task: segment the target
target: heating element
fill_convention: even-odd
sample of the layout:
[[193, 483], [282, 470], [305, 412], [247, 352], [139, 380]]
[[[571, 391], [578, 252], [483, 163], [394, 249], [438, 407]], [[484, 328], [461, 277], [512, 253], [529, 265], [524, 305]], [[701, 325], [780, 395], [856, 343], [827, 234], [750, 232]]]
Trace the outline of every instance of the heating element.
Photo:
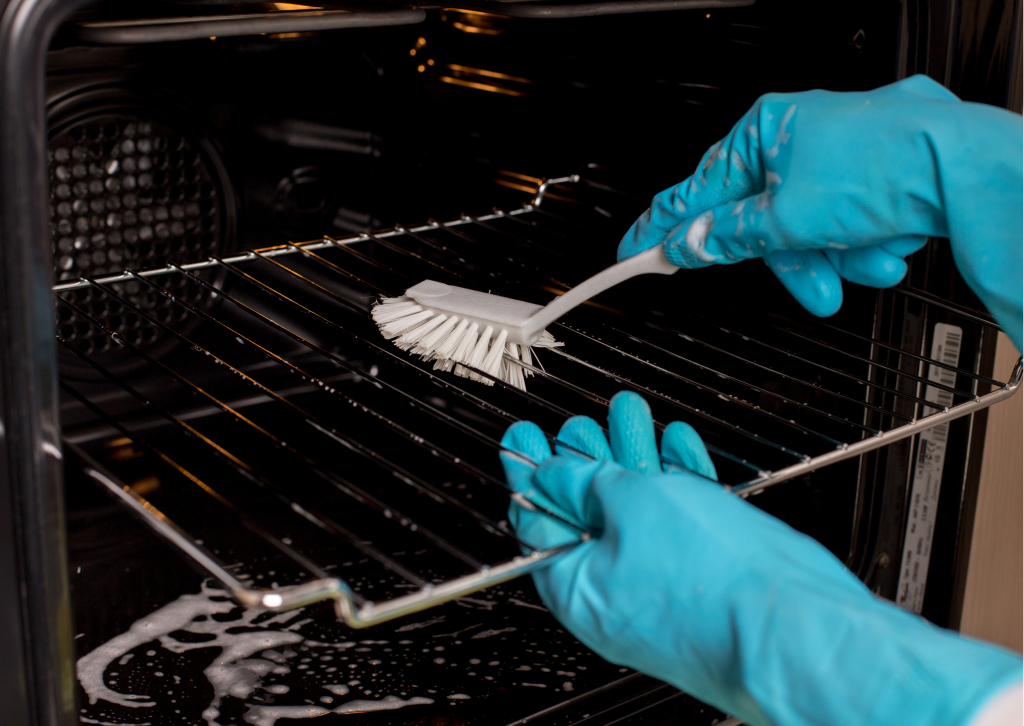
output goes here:
[[[373, 302], [428, 278], [537, 303], [544, 303], [613, 260], [615, 243], [644, 203], [598, 182], [573, 176], [546, 180], [524, 208], [334, 239], [329, 238], [60, 284], [55, 289], [59, 319], [113, 344], [86, 347], [58, 332], [63, 378], [65, 442], [81, 454], [88, 475], [112, 492], [251, 608], [284, 609], [333, 598], [338, 615], [354, 628], [368, 626], [461, 596], [530, 571], [577, 544], [542, 551], [519, 539], [506, 522], [510, 494], [499, 467], [500, 436], [516, 420], [535, 420], [553, 441], [564, 419], [581, 413], [604, 423], [610, 398], [621, 389], [638, 391], [650, 402], [659, 430], [672, 420], [686, 421], [702, 434], [725, 488], [744, 497], [989, 406], [1018, 390], [1021, 362], [1006, 383], [976, 373], [977, 362], [959, 354], [962, 341], [992, 333], [992, 319], [906, 287], [877, 291], [848, 286], [845, 310], [870, 304], [877, 314], [819, 319], [765, 302], [780, 291], [763, 266], [750, 263], [731, 270], [683, 271], [667, 279], [637, 279], [575, 310], [549, 329], [566, 347], [539, 352], [525, 392], [498, 382], [492, 388], [439, 371], [385, 342], [368, 314]], [[142, 338], [127, 339], [92, 312], [102, 305], [122, 306], [174, 347], [153, 355]], [[913, 347], [893, 345], [885, 320], [899, 308], [927, 331]], [[128, 291], [140, 288], [165, 299], [176, 314], [159, 316], [138, 307]], [[343, 572], [332, 572], [326, 562], [344, 562]], [[568, 522], [584, 541], [591, 534]]]

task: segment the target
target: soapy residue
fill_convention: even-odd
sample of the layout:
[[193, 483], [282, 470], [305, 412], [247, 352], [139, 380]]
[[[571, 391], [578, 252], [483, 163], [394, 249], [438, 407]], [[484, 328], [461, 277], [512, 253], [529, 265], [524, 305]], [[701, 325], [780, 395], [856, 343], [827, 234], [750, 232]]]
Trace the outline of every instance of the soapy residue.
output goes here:
[[[523, 590], [489, 590], [488, 598], [461, 598], [447, 614], [384, 628], [395, 633], [409, 632], [417, 640], [344, 640], [355, 634], [313, 615], [311, 608], [282, 613], [242, 610], [223, 589], [205, 584], [199, 593], [183, 596], [132, 624], [127, 630], [78, 660], [78, 674], [91, 708], [81, 710], [80, 721], [101, 726], [130, 726], [129, 722], [185, 723], [209, 726], [276, 726], [278, 720], [377, 712], [442, 702], [449, 709], [473, 703], [480, 697], [467, 687], [477, 683], [489, 692], [500, 683], [541, 692], [572, 692], [578, 690], [571, 679], [587, 667], [575, 663], [583, 648], [561, 629], [544, 627], [550, 619], [528, 626], [535, 613], [510, 611], [525, 608], [546, 613], [544, 606], [525, 600]], [[187, 654], [203, 673], [211, 688], [172, 672]], [[466, 688], [442, 688], [421, 670], [432, 667], [447, 683], [456, 672], [464, 674]], [[514, 632], [517, 646], [509, 651], [497, 641]], [[129, 708], [144, 719], [113, 711], [105, 704]], [[493, 612], [486, 627], [476, 610]], [[508, 624], [510, 617], [518, 617], [519, 629]], [[520, 682], [515, 676], [530, 678], [532, 682]]]
[[[203, 672], [213, 688], [213, 699], [201, 715], [210, 726], [220, 726], [217, 722], [223, 700], [230, 697], [245, 701], [248, 708], [243, 719], [254, 726], [271, 726], [280, 718], [310, 718], [332, 712], [342, 714], [398, 709], [407, 706], [434, 703], [433, 699], [416, 696], [404, 700], [391, 694], [375, 700], [350, 700], [329, 711], [321, 706], [258, 704], [247, 701], [258, 691], [280, 696], [292, 690], [284, 684], [263, 684], [263, 679], [271, 675], [285, 675], [293, 672], [287, 661], [299, 654], [287, 646], [293, 645], [307, 651], [312, 643], [342, 652], [356, 645], [352, 642], [322, 643], [307, 640], [296, 630], [313, 619], [299, 619], [303, 609], [274, 614], [256, 610], [241, 610], [231, 601], [227, 592], [204, 583], [200, 593], [184, 595], [132, 624], [127, 632], [116, 637], [79, 659], [77, 667], [78, 678], [92, 705], [102, 701], [132, 708], [147, 708], [156, 705], [147, 695], [113, 691], [104, 680], [108, 667], [115, 662], [122, 667], [134, 656], [127, 651], [156, 640], [167, 650], [177, 655], [193, 649], [220, 648], [219, 653]], [[336, 695], [347, 695], [350, 687], [338, 684], [323, 686]], [[171, 635], [179, 632], [190, 633], [189, 642], [184, 642]], [[106, 724], [80, 715], [82, 723]], [[370, 645], [387, 644], [387, 641], [361, 641]], [[309, 667], [304, 661], [295, 666], [300, 670]], [[333, 656], [323, 655], [321, 661], [331, 661]], [[381, 660], [369, 660], [371, 665], [381, 665]], [[157, 655], [151, 649], [146, 656]], [[234, 611], [239, 617], [228, 617]], [[283, 629], [270, 629], [273, 624]]]
[[290, 719], [313, 718], [331, 713], [342, 714], [363, 713], [393, 710], [413, 705], [428, 705], [434, 703], [433, 699], [422, 697], [402, 699], [392, 695], [379, 700], [355, 700], [347, 702], [332, 710], [317, 706], [280, 706], [274, 705], [266, 706], [260, 705], [250, 706], [243, 719], [253, 726], [274, 726], [277, 719], [284, 718]]
[[406, 632], [431, 626], [439, 623], [445, 621], [445, 616], [440, 616], [426, 621], [413, 623], [397, 628], [394, 632]]
[[709, 210], [696, 218], [685, 232], [684, 238], [686, 247], [697, 260], [710, 263], [716, 262], [718, 258], [705, 250], [706, 241], [714, 222], [714, 212]]
[[428, 705], [434, 703], [433, 699], [422, 697], [415, 697], [405, 700], [391, 695], [379, 700], [355, 700], [347, 702], [332, 711], [334, 713], [342, 714], [372, 712], [397, 709], [412, 705]]
[[514, 626], [502, 629], [494, 629], [486, 630], [475, 634], [471, 637], [473, 640], [486, 638], [508, 632], [514, 632], [517, 630]]
[[797, 109], [797, 104], [791, 104], [787, 109], [783, 117], [776, 133], [774, 145], [765, 151], [766, 158], [775, 158], [779, 152], [780, 146], [785, 145], [790, 140], [791, 134], [785, 129], [796, 113]]
[[317, 706], [279, 706], [275, 705], [263, 706], [251, 706], [243, 717], [245, 721], [253, 726], [274, 726], [277, 720], [282, 718], [293, 719], [315, 718], [331, 712], [327, 709]]
[[158, 638], [164, 638], [170, 632], [185, 629], [197, 618], [231, 611], [236, 606], [227, 599], [217, 600], [213, 599], [214, 594], [223, 595], [227, 593], [210, 589], [204, 585], [202, 592], [195, 595], [183, 595], [171, 603], [132, 624], [128, 632], [119, 635], [80, 659], [77, 664], [78, 678], [92, 705], [100, 699], [127, 707], [149, 707], [155, 705], [147, 695], [117, 693], [107, 687], [102, 680], [108, 664], [117, 659], [120, 666], [126, 664], [133, 655], [126, 652], [137, 646]]
[[520, 607], [524, 607], [537, 610], [544, 612], [549, 612], [547, 608], [512, 597], [511, 596], [508, 600], [509, 603]]

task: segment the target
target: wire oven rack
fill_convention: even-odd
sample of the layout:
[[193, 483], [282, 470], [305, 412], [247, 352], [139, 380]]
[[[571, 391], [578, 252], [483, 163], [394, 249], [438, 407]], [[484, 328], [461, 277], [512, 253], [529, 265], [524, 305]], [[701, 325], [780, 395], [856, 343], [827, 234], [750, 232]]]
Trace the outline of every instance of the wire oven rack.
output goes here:
[[[112, 351], [95, 347], [96, 335], [59, 335], [66, 447], [84, 460], [84, 470], [250, 607], [285, 610], [328, 598], [350, 627], [364, 627], [453, 599], [531, 571], [579, 543], [541, 551], [518, 538], [505, 520], [510, 497], [497, 462], [502, 432], [516, 420], [535, 420], [552, 439], [566, 417], [583, 413], [603, 422], [611, 395], [622, 388], [640, 391], [650, 403], [659, 429], [674, 418], [688, 421], [703, 435], [725, 488], [745, 496], [984, 408], [1015, 393], [1021, 382], [1021, 362], [1007, 383], [981, 375], [922, 333], [912, 345], [895, 345], [885, 334], [884, 310], [902, 306], [928, 331], [937, 322], [961, 336], [981, 336], [996, 326], [989, 319], [909, 288], [849, 291], [876, 309], [876, 315], [818, 320], [788, 308], [780, 315], [768, 312], [763, 269], [716, 278], [722, 271], [682, 272], [670, 279], [622, 287], [575, 311], [549, 329], [566, 347], [541, 351], [525, 392], [495, 381], [493, 388], [437, 371], [385, 342], [367, 314], [374, 300], [429, 278], [543, 303], [608, 260], [619, 235], [636, 215], [636, 199], [577, 176], [542, 181], [533, 200], [519, 209], [370, 233], [287, 244], [226, 257], [64, 283], [54, 288], [61, 331], [97, 329], [113, 341]], [[115, 332], [121, 324], [94, 317], [97, 299], [179, 346], [156, 357]], [[175, 304], [151, 315], [131, 303], [141, 289], [164, 296]], [[739, 279], [746, 293], [716, 293]], [[257, 575], [243, 573], [254, 562], [269, 563]], [[248, 564], [224, 565], [231, 556]]]

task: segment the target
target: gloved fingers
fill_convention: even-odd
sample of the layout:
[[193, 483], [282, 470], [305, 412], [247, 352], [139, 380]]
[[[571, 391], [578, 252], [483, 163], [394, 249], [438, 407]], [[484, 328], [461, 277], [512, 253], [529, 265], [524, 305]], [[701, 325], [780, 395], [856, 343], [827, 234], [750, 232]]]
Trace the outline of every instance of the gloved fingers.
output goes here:
[[901, 258], [905, 258], [926, 246], [928, 239], [926, 236], [916, 235], [908, 235], [897, 239], [881, 243], [879, 246], [888, 252]]
[[904, 257], [916, 251], [926, 243], [926, 238], [914, 236], [904, 238], [873, 246], [847, 250], [827, 249], [824, 253], [834, 268], [842, 278], [858, 284], [878, 288], [890, 287], [899, 283], [906, 274], [907, 266]]
[[744, 198], [763, 189], [764, 180], [759, 131], [760, 102], [735, 124], [728, 135], [706, 151], [694, 174], [679, 184], [662, 191], [653, 198], [651, 206], [634, 224], [621, 240], [616, 257], [620, 261], [666, 241], [670, 233], [681, 224], [698, 216], [708, 210], [728, 202]]
[[661, 446], [662, 458], [665, 462], [664, 466], [666, 473], [676, 470], [685, 470], [693, 472], [710, 479], [717, 481], [717, 472], [704, 444], [698, 433], [687, 423], [676, 421], [669, 424], [662, 433]]
[[[603, 431], [596, 421], [586, 416], [576, 416], [567, 420], [560, 429], [555, 446], [557, 454], [570, 454], [574, 452], [581, 452], [597, 459], [612, 459], [613, 455]], [[559, 446], [559, 442], [567, 444], [570, 448]]]
[[615, 461], [624, 468], [644, 474], [653, 474], [662, 472], [656, 442], [652, 415], [648, 405], [640, 395], [630, 391], [621, 391], [611, 398], [609, 413], [609, 429], [610, 447]]
[[546, 461], [538, 467], [533, 480], [537, 493], [550, 502], [555, 510], [564, 515], [566, 519], [593, 533], [599, 534], [604, 529], [605, 517], [600, 502], [592, 490], [592, 481], [599, 471], [609, 467], [618, 471], [622, 470], [620, 466], [612, 461], [598, 459], [588, 460], [578, 457], [556, 456]]
[[[521, 421], [512, 425], [503, 436], [501, 443], [503, 449], [499, 454], [509, 487], [516, 493], [542, 507], [551, 509], [551, 503], [539, 495], [534, 488], [533, 479], [537, 466], [551, 458], [551, 451], [545, 436], [536, 424], [526, 421]], [[515, 496], [510, 504], [509, 516], [513, 526], [519, 529], [522, 512]]]
[[504, 450], [500, 452], [500, 457], [506, 476], [507, 482], [514, 491], [521, 492], [528, 491], [532, 486], [531, 482], [535, 469], [529, 462], [538, 465], [552, 457], [550, 447], [543, 433], [537, 425], [528, 421], [519, 421], [508, 428], [500, 442]]
[[843, 297], [842, 282], [839, 275], [826, 255], [815, 249], [805, 251], [785, 251], [773, 252], [764, 258], [765, 262], [784, 286], [803, 307], [818, 317], [827, 317], [836, 313], [841, 306]]
[[520, 540], [535, 549], [544, 549], [579, 540], [581, 532], [544, 513], [541, 508], [566, 519], [572, 518], [534, 486], [537, 468], [515, 454], [520, 454], [540, 466], [553, 458], [544, 433], [532, 422], [520, 421], [507, 430], [501, 442], [504, 449], [500, 455], [508, 483], [515, 493], [510, 501], [508, 517]]

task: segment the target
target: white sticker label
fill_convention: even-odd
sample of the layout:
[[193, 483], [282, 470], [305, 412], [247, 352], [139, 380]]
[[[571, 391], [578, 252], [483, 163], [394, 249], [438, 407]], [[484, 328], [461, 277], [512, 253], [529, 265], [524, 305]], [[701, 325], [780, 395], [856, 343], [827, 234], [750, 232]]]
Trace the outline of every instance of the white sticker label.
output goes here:
[[[944, 463], [949, 423], [942, 423], [922, 432], [918, 438], [918, 451], [910, 494], [908, 519], [906, 527], [901, 568], [896, 603], [904, 609], [919, 614], [922, 610]], [[951, 366], [957, 366], [962, 340], [962, 330], [959, 326], [935, 324], [931, 354], [931, 358]], [[928, 380], [951, 388], [955, 386], [956, 372], [930, 363], [928, 373]], [[947, 408], [953, 404], [953, 396], [951, 392], [928, 385], [924, 399]], [[938, 411], [927, 407], [924, 416]]]

